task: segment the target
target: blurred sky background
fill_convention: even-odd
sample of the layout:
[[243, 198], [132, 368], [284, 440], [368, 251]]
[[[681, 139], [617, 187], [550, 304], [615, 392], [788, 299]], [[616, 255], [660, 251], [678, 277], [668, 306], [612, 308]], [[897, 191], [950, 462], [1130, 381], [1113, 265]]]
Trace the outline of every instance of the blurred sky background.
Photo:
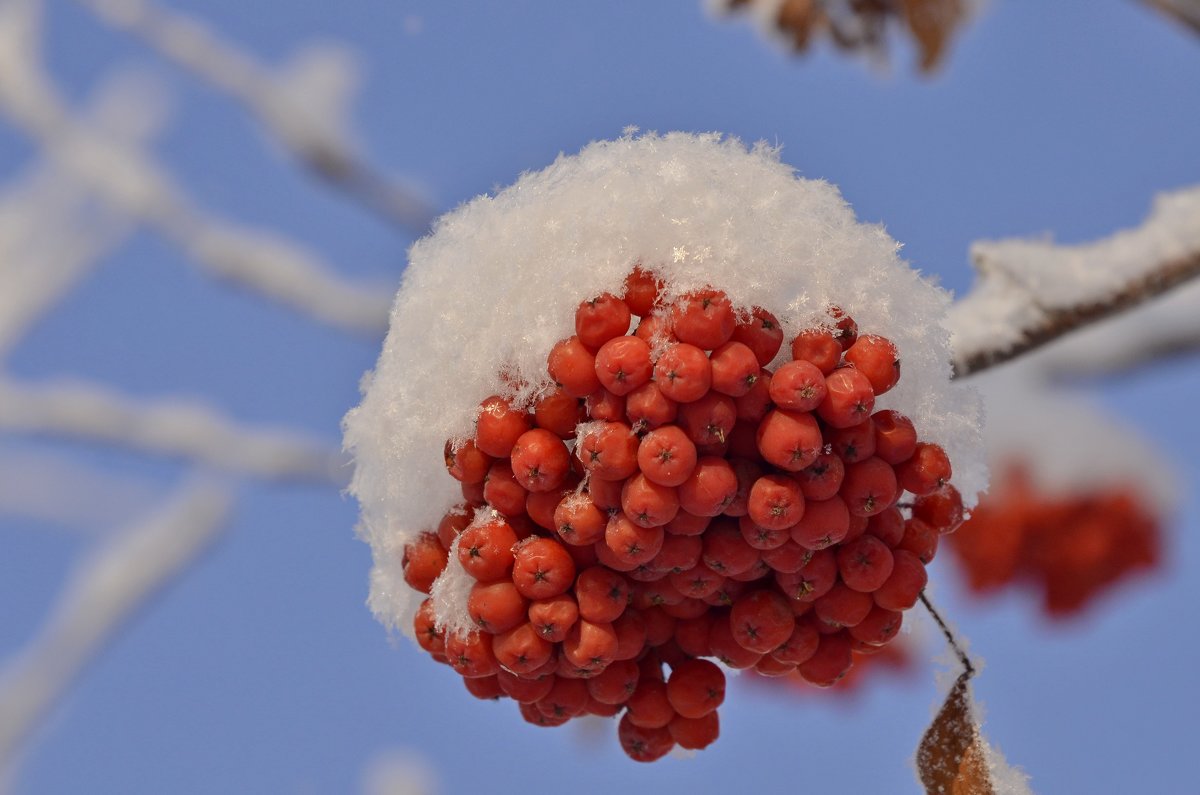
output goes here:
[[[975, 239], [1051, 234], [1063, 243], [1091, 240], [1142, 221], [1156, 192], [1200, 183], [1200, 38], [1132, 0], [992, 1], [960, 32], [938, 74], [919, 77], [910, 45], [895, 37], [887, 72], [821, 45], [799, 59], [768, 43], [746, 20], [717, 20], [698, 2], [246, 2], [186, 0], [169, 6], [196, 15], [271, 65], [313, 40], [338, 41], [356, 52], [363, 80], [352, 115], [361, 150], [382, 170], [412, 182], [442, 211], [632, 124], [647, 130], [717, 131], [778, 144], [799, 174], [837, 183], [862, 220], [883, 222], [915, 266], [961, 294], [972, 282], [966, 250]], [[247, 482], [241, 483], [228, 534], [140, 613], [82, 676], [32, 741], [16, 782], [17, 792], [354, 792], [379, 756], [405, 752], [423, 759], [442, 792], [612, 791], [917, 793], [910, 758], [940, 698], [931, 659], [942, 652], [931, 631], [914, 671], [875, 678], [853, 699], [790, 695], [732, 684], [718, 743], [693, 758], [638, 766], [623, 755], [612, 731], [544, 730], [523, 723], [513, 703], [482, 703], [467, 695], [459, 678], [404, 641], [393, 644], [365, 607], [370, 550], [353, 535], [358, 507], [332, 486]], [[1189, 792], [1197, 708], [1195, 606], [1200, 600], [1200, 427], [1193, 404], [1200, 386], [1194, 359], [1076, 388], [1157, 444], [1179, 475], [1185, 497], [1171, 526], [1164, 569], [1106, 595], [1079, 620], [1052, 624], [1029, 596], [1011, 592], [982, 603], [963, 593], [947, 553], [932, 566], [934, 598], [986, 664], [975, 689], [986, 710], [986, 732], [1040, 793]], [[35, 381], [68, 376], [100, 381], [139, 398], [198, 396], [243, 422], [297, 428], [337, 446], [341, 416], [357, 402], [359, 377], [376, 361], [381, 336], [340, 331], [201, 274], [177, 248], [142, 228], [111, 254], [22, 340], [6, 364], [13, 378]], [[103, 76], [115, 68], [140, 67], [164, 76], [174, 98], [171, 120], [151, 150], [203, 208], [292, 237], [323, 255], [344, 277], [394, 292], [412, 235], [365, 212], [304, 172], [267, 140], [240, 107], [71, 2], [45, 5], [43, 56], [71, 103], [84, 103]], [[6, 512], [0, 508], [0, 656], [12, 655], [35, 634], [71, 571], [109, 523], [86, 530]], [[6, 433], [0, 439], [6, 457], [56, 453], [165, 493], [188, 470], [184, 464], [88, 445]], [[0, 119], [0, 184], [14, 180], [36, 162], [38, 146]], [[135, 491], [126, 497], [129, 519], [154, 506]]]

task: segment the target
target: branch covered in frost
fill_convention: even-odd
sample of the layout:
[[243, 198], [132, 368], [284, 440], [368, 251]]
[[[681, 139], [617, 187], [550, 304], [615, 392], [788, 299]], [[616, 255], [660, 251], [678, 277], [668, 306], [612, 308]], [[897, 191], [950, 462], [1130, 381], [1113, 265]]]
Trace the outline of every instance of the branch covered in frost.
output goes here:
[[204, 480], [185, 486], [155, 514], [117, 534], [90, 556], [72, 577], [40, 634], [0, 672], [0, 772], [11, 770], [22, 745], [75, 678], [137, 608], [147, 603], [159, 588], [181, 573], [220, 534], [231, 507], [233, 496], [226, 488]]
[[184, 192], [144, 149], [70, 112], [39, 62], [37, 48], [40, 33], [37, 4], [29, 0], [10, 0], [0, 7], [0, 110], [25, 134], [38, 143], [55, 166], [66, 171], [111, 208], [141, 222], [183, 249], [211, 274], [239, 282], [261, 294], [305, 312], [324, 323], [373, 335], [385, 329], [390, 289], [351, 285], [312, 253], [271, 233], [248, 229], [217, 218], [195, 207]]
[[[120, 244], [132, 228], [127, 218], [101, 201], [74, 174], [52, 163], [38, 163], [27, 175], [9, 184], [0, 199], [0, 359], [4, 358], [28, 328], [100, 259]], [[85, 115], [87, 124], [130, 146], [142, 145], [161, 129], [167, 111], [160, 86], [135, 73], [120, 74], [102, 84]]]
[[431, 206], [414, 192], [376, 173], [357, 153], [349, 131], [348, 102], [358, 80], [352, 55], [339, 46], [325, 45], [306, 48], [281, 70], [272, 71], [198, 20], [142, 0], [78, 0], [111, 26], [131, 32], [149, 47], [240, 102], [276, 140], [313, 173], [396, 224], [418, 233], [424, 232], [434, 218]]
[[0, 451], [0, 514], [50, 523], [58, 527], [85, 534], [102, 533], [124, 524], [159, 498], [158, 490], [149, 482], [88, 466], [67, 456], [29, 447], [17, 448], [6, 443]]
[[1073, 331], [1136, 306], [1179, 287], [1200, 274], [1200, 186], [1157, 197], [1151, 216], [1139, 227], [1093, 243], [1069, 246], [1033, 241], [1007, 241], [974, 244], [971, 256], [980, 277], [970, 293], [953, 305], [948, 319], [954, 336], [955, 374], [961, 378], [1007, 361]]
[[0, 381], [0, 430], [61, 436], [109, 444], [154, 454], [182, 458], [237, 473], [276, 480], [296, 480], [340, 484], [347, 478], [344, 457], [329, 446], [291, 431], [241, 425], [206, 405], [178, 400], [152, 402], [137, 401], [100, 385], [80, 382], [31, 385]]

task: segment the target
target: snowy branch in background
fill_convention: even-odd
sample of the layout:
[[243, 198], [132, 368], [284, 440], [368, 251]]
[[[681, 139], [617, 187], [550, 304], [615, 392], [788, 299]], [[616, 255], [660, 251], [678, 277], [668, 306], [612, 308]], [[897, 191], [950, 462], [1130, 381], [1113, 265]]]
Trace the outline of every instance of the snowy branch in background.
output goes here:
[[164, 56], [239, 101], [279, 143], [318, 176], [395, 223], [417, 234], [424, 233], [435, 215], [430, 205], [413, 191], [377, 173], [362, 160], [350, 131], [349, 104], [359, 78], [352, 53], [337, 45], [307, 46], [280, 70], [270, 70], [245, 51], [226, 40], [198, 20], [142, 0], [78, 0], [108, 24], [129, 31]]
[[1141, 0], [1143, 2], [1168, 16], [1189, 29], [1195, 34], [1200, 35], [1200, 0]]
[[11, 769], [23, 744], [84, 667], [97, 654], [134, 611], [154, 597], [158, 589], [180, 574], [221, 532], [234, 500], [227, 488], [208, 481], [198, 481], [184, 487], [155, 514], [117, 534], [86, 560], [65, 588], [52, 615], [41, 632], [21, 654], [11, 660], [0, 673], [0, 774]]
[[1090, 244], [1061, 246], [1046, 242], [1016, 240], [974, 244], [971, 255], [980, 277], [971, 292], [952, 306], [949, 321], [954, 337], [955, 373], [959, 378], [1010, 360], [1084, 326], [1116, 314], [1177, 288], [1200, 274], [1200, 187], [1159, 195], [1149, 218], [1139, 227]]
[[54, 165], [69, 173], [112, 210], [142, 222], [184, 250], [210, 273], [239, 283], [267, 297], [301, 310], [318, 320], [340, 328], [375, 335], [385, 328], [392, 287], [351, 285], [314, 254], [271, 233], [248, 229], [216, 218], [194, 207], [184, 191], [141, 147], [71, 114], [38, 61], [37, 43], [40, 39], [39, 4], [34, 0], [6, 0], [0, 3], [0, 111], [18, 128], [41, 146]]
[[68, 531], [88, 535], [100, 534], [125, 524], [161, 498], [161, 491], [148, 481], [86, 466], [74, 457], [25, 446], [12, 445], [6, 442], [0, 449], [0, 515], [45, 522]]
[[[71, 173], [49, 162], [36, 165], [24, 178], [10, 183], [0, 198], [0, 360], [4, 359], [28, 328], [63, 296], [98, 260], [117, 247], [133, 228], [129, 220], [100, 201]], [[141, 146], [161, 130], [167, 114], [167, 101], [160, 85], [141, 73], [122, 73], [102, 84], [86, 116], [88, 124], [131, 146]]]
[[274, 480], [294, 480], [341, 485], [349, 478], [344, 456], [333, 447], [289, 430], [276, 430], [238, 424], [207, 405], [174, 399], [157, 402], [137, 401], [101, 385], [81, 382], [62, 382], [38, 386], [0, 380], [0, 431], [43, 434], [103, 443], [157, 455], [180, 458], [240, 474]]

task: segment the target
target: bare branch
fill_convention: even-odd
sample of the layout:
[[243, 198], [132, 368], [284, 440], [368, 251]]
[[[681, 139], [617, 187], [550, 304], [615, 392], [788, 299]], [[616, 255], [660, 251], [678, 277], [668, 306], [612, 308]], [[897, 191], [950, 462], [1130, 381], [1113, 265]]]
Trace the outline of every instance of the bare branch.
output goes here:
[[318, 321], [353, 331], [377, 336], [385, 327], [393, 287], [382, 285], [372, 287], [351, 285], [311, 252], [274, 234], [226, 222], [196, 208], [167, 172], [139, 146], [76, 117], [64, 103], [38, 61], [37, 45], [39, 20], [36, 5], [28, 0], [11, 0], [0, 9], [0, 110], [23, 132], [38, 143], [55, 166], [65, 170], [112, 209], [144, 223], [191, 255], [196, 262], [215, 276], [236, 281], [268, 297], [305, 312]]
[[78, 675], [140, 606], [147, 604], [160, 588], [181, 574], [221, 532], [232, 505], [233, 496], [225, 487], [199, 480], [181, 488], [157, 513], [119, 533], [90, 556], [72, 577], [40, 634], [0, 672], [0, 773], [13, 772], [20, 749]]
[[974, 244], [971, 255], [981, 278], [971, 292], [952, 307], [949, 320], [954, 337], [956, 377], [965, 377], [1012, 359], [1078, 329], [1145, 303], [1200, 276], [1200, 187], [1160, 196], [1150, 217], [1139, 227], [1087, 245], [1061, 246], [1040, 242], [1014, 241]]
[[265, 130], [313, 174], [391, 222], [420, 235], [427, 229], [435, 214], [428, 203], [411, 190], [383, 176], [362, 160], [349, 138], [346, 110], [348, 96], [356, 80], [352, 60], [345, 51], [328, 47], [307, 49], [283, 70], [272, 71], [200, 21], [142, 0], [77, 0], [109, 25], [129, 32], [163, 56], [235, 99], [255, 117]]
[[133, 400], [101, 385], [79, 382], [31, 385], [0, 381], [0, 429], [12, 432], [46, 434], [97, 442], [153, 454], [185, 459], [232, 472], [273, 480], [295, 480], [340, 485], [345, 482], [348, 472], [343, 455], [332, 447], [289, 430], [277, 430], [238, 424], [205, 404], [180, 400], [150, 402]]
[[1190, 30], [1193, 34], [1200, 35], [1200, 0], [1142, 0], [1142, 2], [1154, 8]]

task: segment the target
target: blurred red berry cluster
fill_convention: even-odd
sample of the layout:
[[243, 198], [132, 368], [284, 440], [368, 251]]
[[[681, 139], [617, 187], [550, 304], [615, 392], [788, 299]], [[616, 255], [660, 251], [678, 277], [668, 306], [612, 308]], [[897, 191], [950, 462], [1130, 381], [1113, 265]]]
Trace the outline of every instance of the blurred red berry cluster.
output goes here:
[[[675, 747], [703, 748], [717, 738], [726, 676], [711, 659], [768, 676], [798, 675], [811, 684], [829, 687], [847, 674], [856, 656], [875, 654], [893, 639], [924, 586], [941, 534], [957, 528], [963, 513], [948, 457], [939, 446], [921, 441], [911, 421], [897, 411], [874, 411], [875, 398], [899, 382], [900, 364], [896, 347], [884, 337], [860, 333], [851, 316], [831, 306], [827, 325], [804, 330], [789, 340], [791, 360], [769, 371], [785, 340], [780, 322], [763, 308], [739, 316], [727, 296], [716, 288], [692, 292], [665, 306], [656, 275], [639, 267], [628, 275], [623, 296], [604, 294], [578, 305], [574, 335], [553, 346], [546, 365], [554, 386], [526, 410], [494, 395], [482, 403], [473, 439], [446, 444], [447, 471], [461, 483], [464, 502], [406, 549], [404, 567], [408, 585], [428, 594], [453, 555], [474, 581], [467, 604], [474, 631], [451, 635], [427, 598], [414, 620], [418, 641], [437, 660], [453, 667], [476, 697], [515, 699], [528, 722], [556, 726], [580, 715], [618, 716], [620, 744], [632, 759], [651, 762]], [[912, 495], [910, 512], [897, 507], [906, 492]]]
[[991, 490], [952, 539], [951, 548], [972, 591], [988, 593], [1011, 583], [1024, 582], [1042, 592], [1045, 613], [1057, 617], [1076, 614], [1100, 593], [1133, 573], [1154, 568], [1160, 560], [1160, 525], [1158, 515], [1139, 498], [1135, 486], [1101, 488], [1079, 493], [1053, 494], [1040, 489], [1025, 466], [1011, 462], [1003, 467]]

